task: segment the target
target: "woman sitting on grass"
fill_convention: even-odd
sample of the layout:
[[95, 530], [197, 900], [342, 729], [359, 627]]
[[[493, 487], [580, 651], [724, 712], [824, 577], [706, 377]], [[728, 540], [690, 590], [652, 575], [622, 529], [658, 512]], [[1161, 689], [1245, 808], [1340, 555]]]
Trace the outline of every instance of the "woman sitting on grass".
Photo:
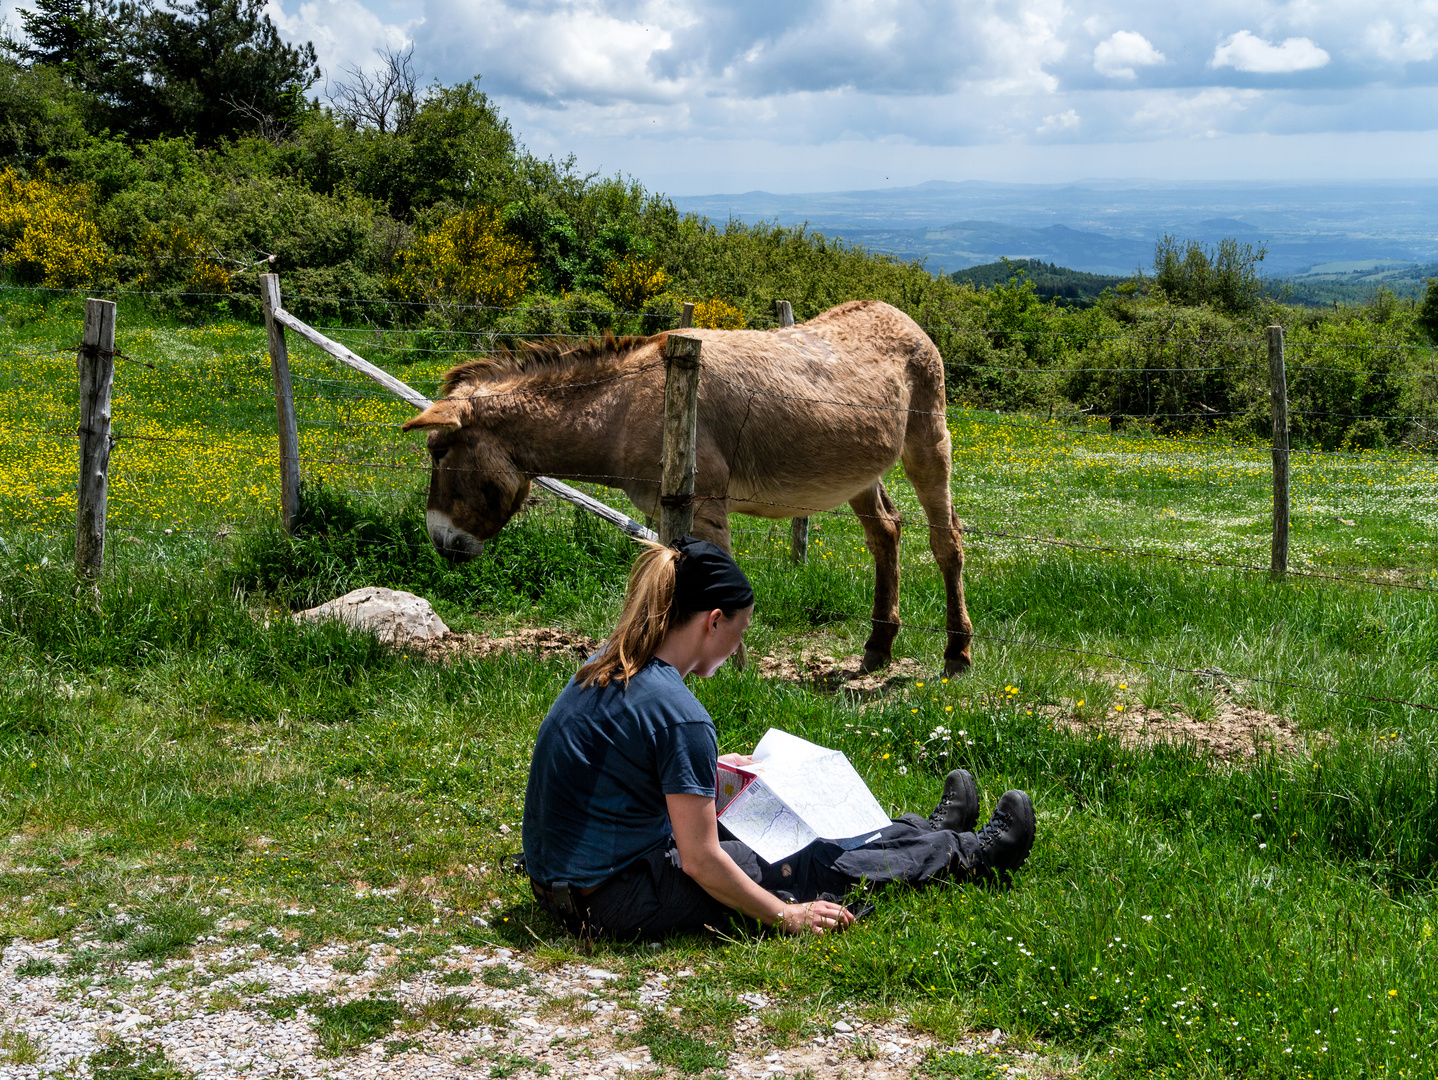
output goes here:
[[622, 615], [613, 634], [560, 694], [539, 730], [527, 786], [523, 827], [525, 863], [539, 904], [573, 931], [628, 939], [724, 927], [736, 912], [792, 933], [841, 929], [855, 917], [840, 901], [855, 884], [899, 881], [918, 886], [936, 878], [989, 881], [1023, 865], [1034, 839], [1034, 815], [1028, 795], [1011, 790], [1001, 798], [989, 823], [976, 835], [979, 796], [971, 774], [957, 769], [947, 776], [942, 799], [928, 820], [908, 813], [859, 847], [819, 840], [777, 864], [766, 863], [741, 841], [720, 841], [715, 805], [717, 763], [748, 764], [744, 755], [718, 756], [715, 722], [682, 681], [690, 674], [708, 678], [736, 651], [753, 614], [754, 593], [746, 577], [726, 552], [713, 544], [686, 537], [671, 547], [647, 544], [631, 574]]

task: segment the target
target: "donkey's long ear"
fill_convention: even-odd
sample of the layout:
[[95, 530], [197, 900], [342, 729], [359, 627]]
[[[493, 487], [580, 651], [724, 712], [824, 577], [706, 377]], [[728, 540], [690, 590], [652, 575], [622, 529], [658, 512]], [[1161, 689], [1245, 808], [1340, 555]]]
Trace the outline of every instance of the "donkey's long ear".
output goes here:
[[422, 429], [440, 429], [454, 431], [458, 430], [463, 426], [461, 416], [463, 403], [452, 399], [442, 399], [433, 403], [419, 414], [403, 424], [402, 431], [410, 431]]

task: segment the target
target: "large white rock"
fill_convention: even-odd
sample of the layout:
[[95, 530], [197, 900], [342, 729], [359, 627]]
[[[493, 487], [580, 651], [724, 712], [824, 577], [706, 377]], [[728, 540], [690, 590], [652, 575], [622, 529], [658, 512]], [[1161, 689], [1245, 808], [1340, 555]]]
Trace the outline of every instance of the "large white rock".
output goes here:
[[379, 587], [365, 587], [351, 592], [313, 608], [297, 613], [296, 618], [310, 620], [339, 619], [357, 628], [371, 630], [383, 641], [400, 643], [411, 640], [429, 640], [442, 637], [450, 631], [426, 599], [410, 593]]

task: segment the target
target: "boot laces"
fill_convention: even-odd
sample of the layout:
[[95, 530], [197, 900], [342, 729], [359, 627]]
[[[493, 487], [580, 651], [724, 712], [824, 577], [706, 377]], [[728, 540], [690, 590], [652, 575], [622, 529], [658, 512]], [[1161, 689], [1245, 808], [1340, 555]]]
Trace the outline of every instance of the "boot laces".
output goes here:
[[1010, 822], [1008, 813], [1001, 809], [996, 809], [991, 819], [984, 827], [978, 835], [980, 849], [986, 848], [994, 844], [1008, 828]]

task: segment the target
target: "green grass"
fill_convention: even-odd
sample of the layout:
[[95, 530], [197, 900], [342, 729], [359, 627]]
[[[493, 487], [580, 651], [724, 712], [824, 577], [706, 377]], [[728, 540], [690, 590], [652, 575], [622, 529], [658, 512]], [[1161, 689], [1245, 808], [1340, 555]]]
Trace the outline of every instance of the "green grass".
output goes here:
[[55, 973], [59, 970], [53, 959], [28, 957], [17, 965], [15, 972], [15, 978], [44, 977]]
[[322, 1053], [333, 1057], [393, 1032], [396, 1023], [403, 1014], [403, 1007], [395, 1001], [376, 997], [357, 998], [342, 1005], [321, 1006], [314, 1009], [313, 1014], [317, 1020], [316, 1029]]
[[653, 1061], [672, 1067], [685, 1074], [696, 1075], [711, 1069], [723, 1069], [727, 1064], [727, 1057], [722, 1048], [688, 1031], [675, 1027], [667, 1017], [657, 1013], [651, 1013], [645, 1017], [639, 1028], [629, 1037], [633, 1044], [648, 1046]]
[[[993, 1027], [1066, 1056], [1083, 1076], [1431, 1077], [1438, 1061], [1438, 901], [1438, 727], [1432, 712], [1376, 698], [1437, 704], [1438, 618], [1433, 593], [1264, 574], [1066, 546], [1078, 542], [1267, 565], [1263, 452], [1210, 439], [1195, 445], [956, 410], [956, 500], [974, 528], [966, 578], [978, 636], [971, 676], [902, 680], [877, 701], [858, 702], [728, 669], [693, 687], [717, 721], [722, 751], [749, 749], [770, 725], [843, 750], [890, 810], [929, 812], [946, 769], [963, 764], [978, 775], [987, 807], [1010, 785], [1032, 792], [1040, 833], [1030, 865], [1008, 892], [952, 886], [883, 895], [875, 913], [842, 937], [689, 939], [655, 951], [603, 944], [583, 957], [635, 985], [650, 970], [694, 969], [677, 994], [679, 1023], [653, 1021], [656, 1061], [687, 1073], [717, 1068], [748, 989], [771, 997], [770, 1038], [782, 1041], [832, 1022], [839, 1006], [905, 1016], [946, 1042]], [[120, 960], [182, 956], [204, 934], [286, 955], [341, 941], [356, 972], [372, 942], [400, 949], [399, 970], [426, 970], [450, 943], [501, 943], [539, 964], [578, 960], [575, 943], [533, 906], [524, 883], [501, 870], [515, 848], [533, 732], [573, 666], [519, 655], [435, 665], [337, 626], [294, 625], [285, 610], [369, 582], [429, 594], [453, 627], [479, 630], [542, 622], [598, 636], [615, 616], [631, 547], [567, 508], [543, 507], [508, 525], [485, 559], [456, 570], [428, 551], [413, 489], [357, 498], [332, 475], [306, 489], [305, 532], [291, 540], [274, 530], [263, 487], [235, 514], [198, 504], [172, 537], [110, 542], [99, 602], [73, 585], [64, 515], [8, 502], [0, 513], [0, 775], [0, 936], [63, 940], [65, 976], [113, 975]], [[1432, 460], [1374, 453], [1296, 467], [1295, 567], [1433, 585]], [[738, 520], [735, 546], [761, 597], [749, 650], [854, 654], [866, 636], [873, 575], [851, 516], [819, 516], [809, 565], [790, 565], [786, 527]], [[1069, 731], [1053, 717], [1137, 704], [1204, 717], [1223, 704], [1214, 681], [1179, 668], [1226, 671], [1241, 702], [1293, 720], [1308, 749], [1222, 768], [1190, 746], [1137, 748]], [[124, 309], [121, 322], [153, 334], [124, 348], [159, 363], [128, 408], [157, 419], [183, 383], [213, 369], [263, 389], [262, 347], [252, 327], [183, 328]], [[491, 1023], [437, 997], [427, 1019], [384, 999], [270, 998], [266, 1012], [313, 1015], [329, 1052], [340, 1053], [412, 1025]], [[900, 654], [938, 672], [943, 600], [911, 491], [897, 473], [890, 487], [907, 515]], [[187, 421], [274, 431], [259, 394], [182, 406]], [[5, 331], [39, 348], [72, 333], [73, 313], [39, 305], [18, 321], [8, 293]], [[408, 452], [388, 429], [350, 430], [350, 452], [398, 461]], [[931, 1059], [926, 1076], [981, 1076], [1007, 1062], [1001, 1057]], [[161, 1075], [163, 1063], [112, 1047], [99, 1075]], [[341, 381], [309, 402], [315, 416], [342, 416], [348, 378], [301, 357]], [[21, 469], [30, 444], [5, 431], [9, 468]], [[492, 966], [477, 981], [522, 989], [522, 978]], [[1043, 544], [994, 534], [999, 520], [1014, 521]], [[113, 943], [114, 953], [75, 944], [82, 931]]]
[[88, 1056], [86, 1062], [92, 1075], [99, 1080], [186, 1080], [191, 1074], [169, 1063], [160, 1050], [135, 1047], [121, 1042], [116, 1042]]

